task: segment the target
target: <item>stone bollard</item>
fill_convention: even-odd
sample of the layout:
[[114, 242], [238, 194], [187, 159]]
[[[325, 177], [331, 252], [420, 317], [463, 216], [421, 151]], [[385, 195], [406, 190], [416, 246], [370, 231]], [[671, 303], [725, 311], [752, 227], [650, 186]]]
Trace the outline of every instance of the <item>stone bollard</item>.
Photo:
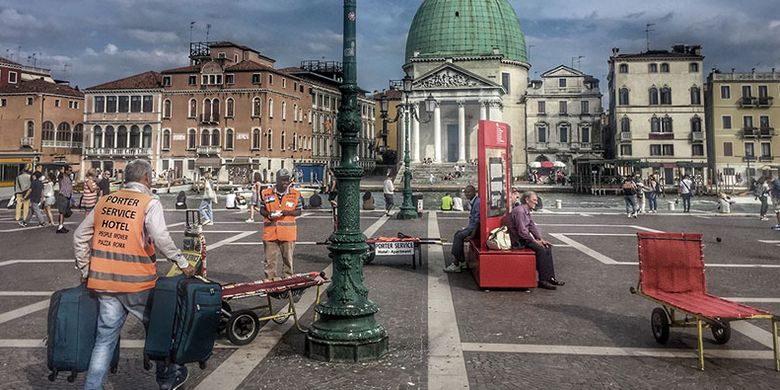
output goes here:
[[558, 199], [556, 199], [556, 209], [561, 209], [562, 207], [562, 200]]
[[675, 209], [675, 201], [668, 201], [668, 208], [670, 211], [674, 211]]

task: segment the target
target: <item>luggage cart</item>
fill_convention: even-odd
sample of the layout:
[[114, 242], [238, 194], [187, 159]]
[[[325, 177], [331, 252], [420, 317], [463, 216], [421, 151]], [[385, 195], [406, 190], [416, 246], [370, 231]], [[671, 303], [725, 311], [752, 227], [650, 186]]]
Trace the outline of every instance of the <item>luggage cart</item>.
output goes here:
[[[186, 210], [185, 215], [185, 227], [182, 254], [195, 269], [197, 274], [207, 278], [206, 260], [207, 254], [206, 241], [203, 232], [201, 215], [199, 210]], [[166, 275], [169, 277], [179, 275], [182, 273], [177, 265], [173, 264]]]
[[664, 344], [668, 341], [670, 327], [696, 327], [698, 331], [698, 354], [701, 370], [704, 370], [704, 357], [702, 331], [703, 327], [709, 327], [717, 344], [725, 344], [730, 340], [731, 332], [730, 321], [760, 319], [770, 319], [772, 326], [775, 370], [780, 371], [780, 354], [778, 350], [778, 321], [780, 317], [768, 312], [730, 301], [707, 293], [704, 270], [702, 235], [689, 233], [638, 233], [640, 274], [638, 286], [631, 288], [631, 292], [661, 305], [653, 310], [651, 316], [651, 329], [654, 337], [658, 343]]

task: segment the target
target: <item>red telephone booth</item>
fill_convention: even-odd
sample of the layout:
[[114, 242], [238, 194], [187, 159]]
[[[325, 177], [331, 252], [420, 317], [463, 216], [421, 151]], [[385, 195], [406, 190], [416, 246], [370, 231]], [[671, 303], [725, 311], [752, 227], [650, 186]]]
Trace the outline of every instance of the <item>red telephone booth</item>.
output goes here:
[[468, 262], [474, 278], [480, 288], [529, 288], [536, 287], [536, 272], [534, 252], [528, 249], [518, 250], [491, 250], [485, 245], [491, 230], [500, 226], [502, 217], [511, 210], [512, 151], [510, 126], [506, 123], [484, 120], [480, 120], [478, 134], [478, 195], [480, 199], [480, 216], [479, 239], [471, 241]]

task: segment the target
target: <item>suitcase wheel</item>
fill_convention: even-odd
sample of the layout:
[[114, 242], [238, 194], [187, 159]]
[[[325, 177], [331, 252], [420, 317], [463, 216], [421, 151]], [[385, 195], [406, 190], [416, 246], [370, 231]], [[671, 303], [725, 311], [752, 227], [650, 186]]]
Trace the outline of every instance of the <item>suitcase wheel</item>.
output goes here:
[[151, 368], [151, 364], [150, 360], [148, 356], [144, 354], [143, 359], [143, 366], [144, 370], [149, 371]]
[[72, 373], [67, 377], [67, 381], [70, 383], [76, 382], [75, 381], [77, 374], [74, 370], [74, 372], [70, 372]]
[[53, 370], [48, 376], [48, 380], [52, 382], [53, 382], [56, 380], [58, 373], [58, 371], [57, 370]]
[[112, 367], [111, 367], [110, 371], [112, 374], [116, 374], [118, 371], [118, 367], [116, 366]]
[[200, 361], [199, 363], [199, 367], [202, 371], [203, 370], [207, 367], [207, 365], [206, 361]]

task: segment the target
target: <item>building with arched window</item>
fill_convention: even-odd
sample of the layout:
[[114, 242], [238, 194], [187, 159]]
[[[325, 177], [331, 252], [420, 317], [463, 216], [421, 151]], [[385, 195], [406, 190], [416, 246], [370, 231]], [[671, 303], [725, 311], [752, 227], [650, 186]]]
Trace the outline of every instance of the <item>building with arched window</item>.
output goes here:
[[12, 185], [14, 178], [25, 165], [43, 165], [45, 170], [55, 170], [58, 165], [69, 164], [76, 170], [80, 169], [81, 158], [84, 104], [84, 93], [63, 83], [54, 83], [47, 69], [34, 68], [38, 77], [31, 79], [26, 71], [28, 67], [21, 65], [5, 64], [3, 59], [2, 65], [15, 69], [17, 76], [12, 83], [0, 83], [0, 128], [2, 132], [0, 139], [0, 186]]
[[601, 93], [598, 80], [571, 67], [560, 65], [541, 74], [541, 80], [531, 80], [526, 93], [526, 131], [527, 159], [526, 164], [530, 165], [543, 157], [544, 161], [561, 162], [560, 166], [568, 176], [576, 170], [573, 164], [575, 158], [587, 155], [600, 155], [602, 151], [601, 118], [603, 111], [601, 103]]
[[[619, 49], [614, 49], [609, 61], [610, 99], [610, 127], [614, 132], [614, 141], [606, 145], [606, 155], [637, 162], [625, 166], [640, 170], [644, 178], [651, 173], [658, 173], [665, 185], [676, 185], [676, 178], [688, 173], [706, 185], [708, 177], [705, 128], [706, 124], [700, 120], [706, 115], [700, 94], [703, 83], [702, 67], [703, 59], [700, 46], [674, 45], [671, 50], [654, 50], [638, 53], [620, 53]], [[626, 174], [634, 172], [620, 172]]]

